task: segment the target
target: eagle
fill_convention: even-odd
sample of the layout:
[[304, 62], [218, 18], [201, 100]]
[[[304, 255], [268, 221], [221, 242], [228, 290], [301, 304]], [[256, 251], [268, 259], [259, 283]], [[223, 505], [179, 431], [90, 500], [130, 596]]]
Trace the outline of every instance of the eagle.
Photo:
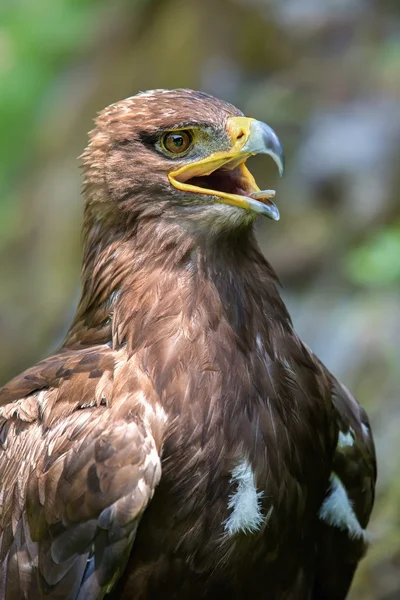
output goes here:
[[82, 157], [84, 205], [82, 292], [73, 322], [60, 349], [0, 388], [0, 600], [184, 600], [188, 599], [339, 600], [346, 598], [355, 570], [369, 543], [367, 525], [373, 505], [376, 467], [373, 439], [367, 413], [298, 337], [279, 293], [279, 280], [258, 247], [253, 226], [257, 215], [279, 220], [273, 190], [260, 190], [245, 163], [254, 154], [270, 155], [282, 175], [285, 158], [275, 130], [223, 101], [195, 90], [156, 90], [138, 93], [101, 111]]

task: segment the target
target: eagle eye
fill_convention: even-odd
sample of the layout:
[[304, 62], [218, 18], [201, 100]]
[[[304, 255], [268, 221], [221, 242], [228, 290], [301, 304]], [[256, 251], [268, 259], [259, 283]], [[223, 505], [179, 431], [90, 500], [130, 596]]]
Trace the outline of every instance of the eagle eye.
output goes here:
[[189, 131], [183, 130], [181, 131], [177, 131], [169, 132], [165, 133], [161, 139], [161, 144], [162, 148], [170, 154], [181, 155], [187, 152], [190, 148], [192, 146], [193, 138], [192, 134]]

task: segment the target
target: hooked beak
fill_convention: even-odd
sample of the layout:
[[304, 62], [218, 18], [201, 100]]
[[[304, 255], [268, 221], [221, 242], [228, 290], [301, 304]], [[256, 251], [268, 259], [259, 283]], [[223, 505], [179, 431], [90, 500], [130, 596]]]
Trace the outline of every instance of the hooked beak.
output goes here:
[[274, 220], [279, 220], [279, 210], [271, 200], [275, 195], [275, 190], [260, 190], [250, 172], [245, 165], [246, 160], [251, 156], [257, 154], [269, 154], [277, 166], [281, 177], [284, 171], [284, 156], [282, 147], [276, 134], [271, 127], [264, 123], [251, 118], [239, 117], [230, 117], [227, 122], [227, 131], [231, 141], [231, 148], [226, 151], [215, 152], [207, 157], [196, 162], [189, 163], [169, 174], [169, 181], [175, 187], [183, 191], [212, 195], [215, 202], [235, 206], [264, 215]]

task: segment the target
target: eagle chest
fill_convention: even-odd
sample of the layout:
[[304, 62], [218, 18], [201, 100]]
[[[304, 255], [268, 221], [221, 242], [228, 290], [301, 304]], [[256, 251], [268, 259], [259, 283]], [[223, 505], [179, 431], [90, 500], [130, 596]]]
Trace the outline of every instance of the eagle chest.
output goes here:
[[[269, 395], [267, 387], [260, 395], [259, 385], [245, 386], [238, 373], [229, 384], [229, 394], [225, 394], [223, 387], [219, 396], [193, 396], [190, 404], [181, 406], [178, 425], [165, 445], [160, 497], [165, 508], [171, 502], [170, 513], [174, 515], [175, 532], [190, 532], [186, 547], [193, 555], [193, 542], [210, 557], [221, 544], [240, 546], [239, 540], [246, 540], [242, 548], [248, 553], [248, 544], [260, 547], [265, 555], [286, 541], [301, 538], [317, 514], [329, 476], [327, 453], [324, 437], [315, 434], [316, 418], [324, 421], [324, 417], [313, 413], [308, 402], [304, 407], [306, 422], [299, 413], [298, 399], [293, 396], [281, 399]], [[185, 546], [185, 540], [179, 539], [180, 547]], [[256, 371], [254, 381], [260, 381]]]

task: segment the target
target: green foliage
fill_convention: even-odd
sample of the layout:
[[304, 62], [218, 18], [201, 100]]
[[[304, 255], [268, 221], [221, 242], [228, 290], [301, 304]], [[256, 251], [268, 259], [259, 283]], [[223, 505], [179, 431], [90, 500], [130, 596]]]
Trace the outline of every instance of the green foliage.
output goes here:
[[377, 233], [360, 246], [351, 252], [346, 259], [346, 269], [349, 277], [354, 283], [364, 285], [389, 285], [400, 281], [400, 226], [395, 226], [387, 229], [383, 229]]
[[[64, 65], [82, 54], [85, 50], [96, 22], [96, 8], [105, 4], [105, 0], [6, 0], [0, 4], [0, 129], [2, 133], [0, 137], [0, 190], [4, 190], [11, 177], [18, 175], [18, 169], [28, 154], [34, 132], [39, 100]], [[2, 191], [0, 202], [6, 197]]]

